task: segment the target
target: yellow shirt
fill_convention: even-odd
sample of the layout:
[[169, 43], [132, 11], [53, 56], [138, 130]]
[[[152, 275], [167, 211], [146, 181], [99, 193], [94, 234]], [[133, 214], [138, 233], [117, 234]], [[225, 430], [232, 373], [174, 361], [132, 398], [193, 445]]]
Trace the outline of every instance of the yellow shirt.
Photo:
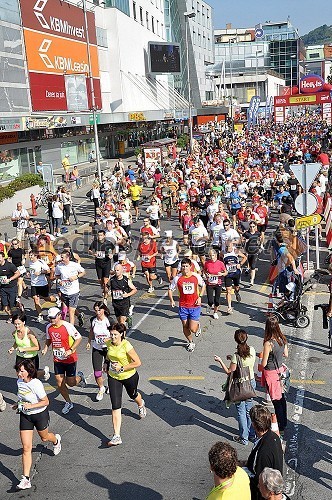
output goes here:
[[[133, 348], [130, 342], [126, 338], [118, 345], [113, 345], [110, 339], [105, 342], [107, 347], [107, 359], [113, 362], [117, 362], [123, 366], [127, 365], [133, 361], [128, 354]], [[129, 378], [136, 373], [136, 368], [120, 373], [113, 371], [110, 363], [110, 368], [108, 373], [110, 377], [114, 378], [118, 380], [124, 380]]]
[[62, 161], [62, 165], [64, 169], [69, 169], [70, 165], [70, 162], [68, 158], [66, 156]]
[[217, 486], [212, 489], [206, 499], [207, 500], [251, 500], [249, 477], [243, 469], [238, 466], [233, 478], [233, 483], [227, 487], [222, 487], [230, 484], [227, 482]]
[[140, 186], [136, 185], [131, 185], [129, 189], [129, 193], [133, 201], [138, 201], [142, 192], [142, 188]]

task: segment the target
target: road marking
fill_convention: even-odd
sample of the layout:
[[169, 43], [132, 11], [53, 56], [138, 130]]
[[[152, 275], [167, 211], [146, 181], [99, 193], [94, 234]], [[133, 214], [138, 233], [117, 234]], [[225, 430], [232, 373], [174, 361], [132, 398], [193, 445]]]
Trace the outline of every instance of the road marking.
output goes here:
[[129, 337], [130, 335], [133, 331], [138, 329], [139, 327], [151, 313], [153, 311], [154, 311], [161, 302], [167, 295], [168, 293], [168, 289], [158, 300], [149, 310], [132, 328], [128, 333], [126, 336]]
[[[299, 440], [300, 428], [304, 405], [305, 391], [306, 373], [308, 362], [309, 349], [304, 346], [293, 347], [296, 351], [296, 356], [297, 366], [301, 367], [299, 385], [296, 390], [294, 405], [294, 410], [293, 414], [290, 418], [294, 425], [294, 430], [292, 435], [287, 441], [288, 458], [286, 462], [286, 473], [285, 477], [286, 489], [286, 493], [291, 497], [294, 495], [296, 487], [296, 482], [299, 448]], [[308, 346], [312, 335], [312, 329], [314, 309], [315, 298], [313, 294], [308, 297], [308, 311], [307, 313], [310, 319], [310, 326], [302, 330], [301, 340]]]
[[261, 287], [259, 291], [261, 293], [265, 293], [265, 292], [267, 288], [270, 284], [267, 280]]
[[322, 292], [308, 291], [307, 293], [306, 291], [304, 295], [330, 295], [330, 293], [328, 292]]
[[298, 384], [313, 385], [324, 385], [327, 383], [323, 380], [314, 380], [308, 379], [309, 380], [300, 379], [291, 379], [290, 382], [294, 384]]
[[150, 377], [149, 376], [148, 381], [167, 381], [186, 380], [203, 380], [206, 378], [203, 376], [184, 376], [178, 375], [180, 376], [162, 376]]

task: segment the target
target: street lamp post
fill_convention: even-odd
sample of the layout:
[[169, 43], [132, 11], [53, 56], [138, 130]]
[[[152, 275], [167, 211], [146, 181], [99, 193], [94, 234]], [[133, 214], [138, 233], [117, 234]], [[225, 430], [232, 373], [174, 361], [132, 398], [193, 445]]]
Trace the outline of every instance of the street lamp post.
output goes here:
[[292, 60], [296, 58], [296, 54], [294, 54], [290, 56], [290, 63], [291, 65], [290, 70], [291, 68], [290, 75], [290, 93], [292, 96], [293, 79], [293, 64]]
[[263, 51], [261, 50], [256, 50], [255, 56], [256, 60], [256, 96], [259, 96], [259, 92], [258, 75], [258, 54], [263, 54]]
[[185, 22], [185, 32], [186, 52], [187, 74], [188, 86], [188, 90], [189, 114], [188, 118], [189, 122], [189, 137], [190, 153], [192, 153], [193, 147], [193, 135], [192, 112], [192, 108], [191, 85], [190, 77], [189, 56], [189, 43], [188, 38], [189, 22], [189, 18], [194, 18], [197, 14], [194, 12], [184, 12]]
[[230, 113], [232, 121], [233, 119], [233, 83], [232, 64], [232, 52], [231, 45], [234, 41], [236, 39], [232, 38], [229, 38], [228, 42], [229, 44], [230, 72]]
[[96, 107], [94, 86], [91, 60], [90, 49], [89, 34], [87, 16], [86, 0], [82, 0], [82, 3], [84, 15], [85, 28], [87, 49], [87, 53], [89, 76], [88, 74], [90, 84], [91, 100], [93, 121], [94, 135], [95, 141], [96, 157], [98, 177], [101, 183], [102, 177], [101, 170], [100, 157], [99, 140], [98, 135], [97, 118]]

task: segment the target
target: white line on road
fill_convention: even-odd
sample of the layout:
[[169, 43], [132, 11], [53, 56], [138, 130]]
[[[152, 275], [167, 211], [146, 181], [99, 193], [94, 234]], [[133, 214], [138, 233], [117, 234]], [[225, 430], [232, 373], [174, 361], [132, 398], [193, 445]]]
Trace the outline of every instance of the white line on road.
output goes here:
[[152, 311], [156, 309], [156, 308], [160, 303], [166, 296], [168, 293], [168, 291], [166, 291], [158, 300], [149, 310], [131, 329], [126, 336], [129, 337], [131, 333], [135, 330], [139, 328], [139, 327], [151, 313]]
[[[285, 477], [286, 487], [286, 492], [291, 498], [295, 492], [299, 447], [299, 429], [303, 412], [305, 393], [305, 386], [303, 384], [298, 386], [296, 393], [294, 405], [294, 410], [291, 419], [294, 424], [294, 430], [293, 434], [289, 439], [287, 445], [287, 452], [288, 458], [286, 462], [286, 473]], [[302, 367], [299, 376], [299, 380], [306, 380], [306, 371], [308, 363], [309, 351], [307, 347], [303, 346], [300, 348], [296, 347], [296, 354], [295, 358], [298, 367]], [[312, 329], [314, 310], [315, 296], [311, 295], [308, 299], [308, 310], [307, 314], [310, 319], [310, 325], [305, 329], [301, 330], [301, 340], [308, 345], [312, 335]]]

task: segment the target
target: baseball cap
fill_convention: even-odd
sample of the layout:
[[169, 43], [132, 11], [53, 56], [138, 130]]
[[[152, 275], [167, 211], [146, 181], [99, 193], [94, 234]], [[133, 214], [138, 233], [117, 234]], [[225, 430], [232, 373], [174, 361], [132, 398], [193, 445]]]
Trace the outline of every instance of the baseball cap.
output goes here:
[[172, 230], [167, 230], [163, 233], [165, 233], [166, 238], [171, 238], [172, 236]]
[[61, 310], [59, 308], [55, 307], [51, 307], [48, 311], [47, 317], [50, 319], [56, 318], [60, 313], [61, 315]]
[[69, 154], [66, 154], [65, 157], [69, 157]]
[[118, 255], [118, 260], [121, 261], [119, 260], [124, 260], [126, 257], [126, 253], [124, 252], [120, 252]]

